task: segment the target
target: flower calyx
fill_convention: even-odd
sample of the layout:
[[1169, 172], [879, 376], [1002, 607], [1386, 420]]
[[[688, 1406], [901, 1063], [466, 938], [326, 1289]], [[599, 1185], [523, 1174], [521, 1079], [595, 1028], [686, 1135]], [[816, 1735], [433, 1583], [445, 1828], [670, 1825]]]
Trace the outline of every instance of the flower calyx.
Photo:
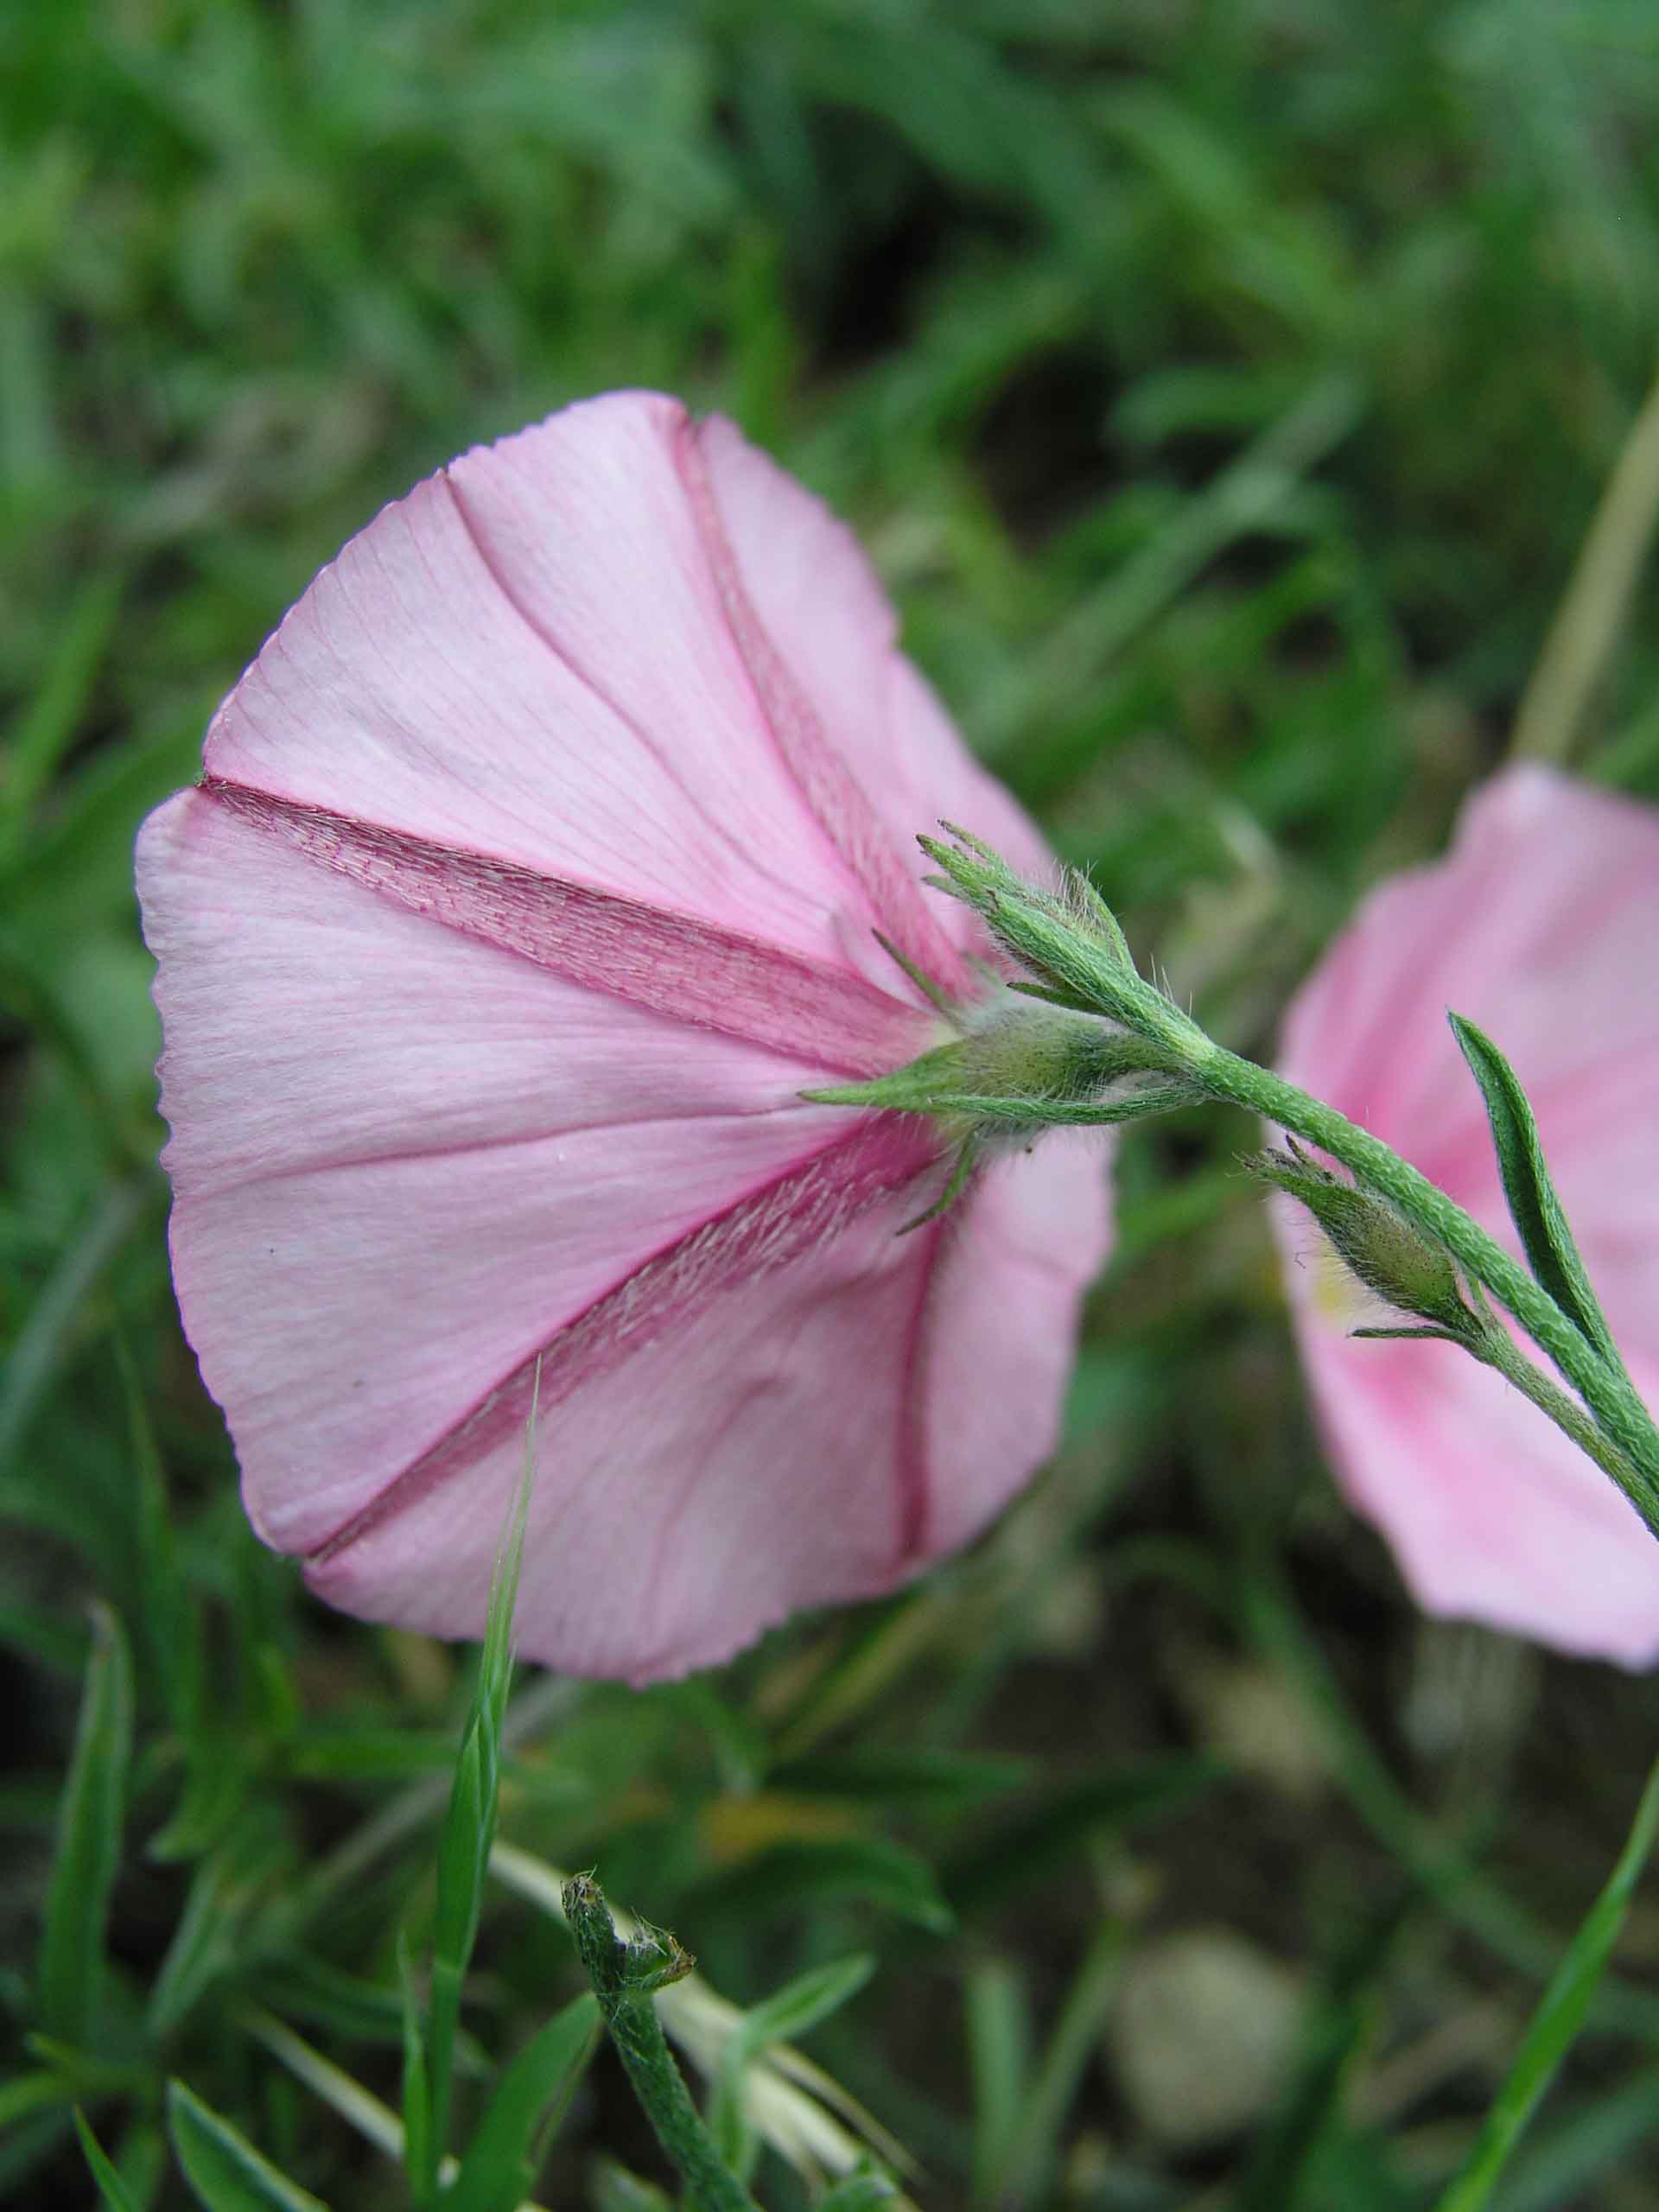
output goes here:
[[927, 1115], [943, 1122], [957, 1141], [971, 1135], [982, 1143], [1023, 1139], [1048, 1126], [1109, 1125], [1167, 1110], [1197, 1095], [1159, 1047], [1096, 1018], [1020, 999], [1003, 988], [987, 1006], [958, 1016], [964, 1033], [897, 1070], [864, 1083], [816, 1090], [801, 1094], [808, 1101]]

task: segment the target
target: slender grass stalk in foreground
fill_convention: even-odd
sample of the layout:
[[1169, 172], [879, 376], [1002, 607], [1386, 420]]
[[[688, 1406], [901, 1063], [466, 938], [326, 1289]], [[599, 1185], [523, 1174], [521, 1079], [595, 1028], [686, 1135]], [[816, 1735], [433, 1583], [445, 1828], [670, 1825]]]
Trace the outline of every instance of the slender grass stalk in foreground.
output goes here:
[[1492, 2106], [1465, 2166], [1440, 2199], [1436, 2212], [1482, 2212], [1525, 2127], [1578, 2035], [1624, 1923], [1632, 1895], [1659, 1834], [1659, 1765], [1657, 1762], [1649, 1773], [1624, 1847], [1605, 1887], [1563, 1956], [1532, 2018], [1511, 2069]]

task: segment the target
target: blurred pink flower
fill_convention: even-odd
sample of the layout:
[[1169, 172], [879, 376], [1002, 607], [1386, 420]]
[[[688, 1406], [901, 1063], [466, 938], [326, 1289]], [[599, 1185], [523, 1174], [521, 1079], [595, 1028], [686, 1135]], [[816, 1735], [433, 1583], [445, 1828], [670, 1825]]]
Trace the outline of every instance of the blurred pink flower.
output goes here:
[[161, 807], [140, 834], [138, 879], [162, 1015], [175, 1278], [188, 1331], [238, 1446], [250, 1516], [330, 1603], [445, 1636], [479, 1633], [540, 1362], [541, 1440], [518, 1617], [525, 1653], [565, 1670], [646, 1680], [721, 1660], [792, 1609], [884, 1592], [976, 1534], [1052, 1448], [1080, 1295], [1107, 1238], [1101, 1158], [1053, 1141], [983, 1175], [953, 1212], [902, 1240], [894, 1232], [938, 1193], [946, 1168], [932, 1125], [801, 1103], [803, 1088], [880, 1073], [941, 1040], [940, 1020], [871, 937], [875, 927], [948, 989], [972, 997], [977, 923], [921, 888], [913, 834], [944, 814], [968, 823], [1033, 870], [1046, 860], [1030, 825], [963, 748], [921, 678], [894, 650], [893, 615], [849, 532], [721, 419], [693, 424], [672, 400], [631, 392], [593, 401], [459, 461], [385, 510], [316, 580], [214, 718], [200, 785]]
[[[1281, 1071], [1402, 1153], [1519, 1256], [1478, 1093], [1445, 1020], [1448, 1007], [1471, 1018], [1510, 1058], [1533, 1102], [1548, 1159], [1594, 1286], [1639, 1392], [1659, 1402], [1659, 811], [1534, 766], [1502, 772], [1470, 801], [1446, 858], [1392, 880], [1372, 896], [1294, 1002], [1284, 1031]], [[1605, 1478], [1500, 1378], [1447, 1344], [1352, 1340], [1353, 1302], [1333, 1263], [1313, 1262], [1312, 1225], [1280, 1215], [1287, 1281], [1318, 1414], [1338, 1476], [1355, 1504], [1386, 1534], [1416, 1599], [1431, 1612], [1481, 1621], [1572, 1651], [1643, 1666], [1659, 1656], [1659, 1552], [1633, 1510]]]

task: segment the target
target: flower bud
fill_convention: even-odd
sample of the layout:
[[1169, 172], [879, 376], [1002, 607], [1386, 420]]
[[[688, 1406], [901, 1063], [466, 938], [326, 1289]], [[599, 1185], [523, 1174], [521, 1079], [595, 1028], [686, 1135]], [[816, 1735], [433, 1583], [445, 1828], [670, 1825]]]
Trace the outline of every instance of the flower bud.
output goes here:
[[1286, 1151], [1269, 1151], [1250, 1163], [1253, 1173], [1307, 1206], [1340, 1260], [1363, 1285], [1388, 1305], [1442, 1333], [1466, 1342], [1482, 1326], [1465, 1302], [1451, 1255], [1421, 1234], [1385, 1200], [1348, 1182], [1318, 1164], [1292, 1138]]

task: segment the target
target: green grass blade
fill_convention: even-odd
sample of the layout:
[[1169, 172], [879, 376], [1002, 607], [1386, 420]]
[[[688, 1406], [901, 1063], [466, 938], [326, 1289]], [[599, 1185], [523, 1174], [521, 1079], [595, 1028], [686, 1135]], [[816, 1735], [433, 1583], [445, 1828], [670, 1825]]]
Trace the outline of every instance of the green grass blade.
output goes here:
[[85, 712], [116, 624], [124, 580], [117, 571], [94, 576], [86, 586], [62, 622], [35, 699], [9, 732], [3, 779], [0, 780], [0, 866], [24, 846], [32, 808], [74, 737]]
[[164, 1474], [143, 1384], [126, 1330], [118, 1322], [112, 1332], [118, 1367], [126, 1402], [129, 1436], [134, 1471], [135, 1539], [145, 1649], [164, 1688], [174, 1724], [188, 1751], [194, 1750], [203, 1702], [200, 1627], [198, 1613], [179, 1560]]
[[596, 2046], [601, 2022], [597, 2000], [590, 1993], [575, 1999], [542, 2029], [503, 2072], [454, 2180], [442, 2200], [448, 2212], [512, 2212], [528, 2193], [539, 2160], [538, 2149], [562, 2115]]
[[878, 1963], [871, 1954], [857, 1954], [804, 1972], [747, 2012], [734, 2042], [741, 2049], [744, 2062], [773, 2043], [799, 2037], [846, 2004], [870, 1979]]
[[139, 2205], [96, 2138], [82, 2113], [77, 2108], [73, 2121], [87, 2164], [98, 2187], [100, 2200], [106, 2212], [140, 2212]]
[[1378, 2006], [1380, 1984], [1408, 1920], [1413, 1900], [1408, 1893], [1360, 1927], [1333, 1968], [1327, 1986], [1305, 2006], [1296, 2064], [1276, 2110], [1259, 2134], [1230, 2209], [1236, 2212], [1313, 2212], [1309, 2193], [1325, 2149], [1350, 2127], [1344, 2103], [1348, 2083]]
[[1007, 1958], [993, 1957], [975, 1963], [966, 1984], [964, 2013], [973, 2086], [974, 2137], [971, 2200], [976, 2207], [995, 2203], [1001, 2174], [1005, 2171], [1029, 2093], [1033, 2039], [1030, 2010], [1021, 1975]]
[[1063, 2130], [1088, 2066], [1097, 2049], [1120, 1981], [1124, 1942], [1123, 1927], [1109, 1919], [1099, 1925], [1081, 1961], [1040, 2059], [1033, 2070], [1015, 2128], [1008, 2142], [992, 2202], [1035, 2204], [1047, 2202], [1049, 2185], [1061, 2158]]
[[10, 2076], [0, 2082], [0, 2133], [17, 2126], [40, 2113], [71, 2102], [77, 2091], [70, 2078], [56, 2069], [42, 2068]]
[[1624, 1370], [1611, 1333], [1594, 1294], [1546, 1165], [1535, 1120], [1516, 1074], [1495, 1045], [1470, 1021], [1453, 1013], [1447, 1016], [1459, 1046], [1481, 1090], [1497, 1153], [1506, 1199], [1534, 1276], [1598, 1351], [1622, 1374]]
[[888, 2177], [874, 2171], [850, 2175], [819, 2200], [818, 2212], [873, 2212], [873, 2208], [894, 2202], [899, 2196], [898, 2184]]
[[1438, 2212], [1481, 2212], [1519, 2139], [1583, 2024], [1592, 1999], [1610, 1958], [1630, 1900], [1659, 1832], [1659, 1763], [1656, 1763], [1643, 1793], [1627, 1841], [1607, 1883], [1567, 1948], [1534, 2015], [1521, 2048], [1465, 2166], [1439, 2202]]
[[92, 2034], [98, 2023], [105, 1967], [104, 1942], [110, 1897], [119, 1861], [132, 1733], [131, 1666], [124, 1630], [113, 1611], [101, 1605], [94, 1610], [94, 1643], [87, 1670], [74, 1749], [60, 1807], [57, 1847], [48, 1889], [39, 1967], [39, 2018], [48, 2031], [69, 2043], [82, 2044]]
[[671, 2199], [657, 2186], [607, 2159], [601, 2159], [593, 2180], [593, 2201], [595, 2212], [672, 2212]]
[[198, 2202], [210, 2212], [328, 2212], [326, 2207], [269, 2163], [232, 2125], [200, 2100], [182, 2082], [175, 2079], [168, 2085], [168, 2113], [170, 2135], [179, 2164]]
[[741, 2171], [751, 2152], [750, 2132], [744, 2110], [743, 2078], [752, 2060], [771, 2044], [800, 2036], [847, 2002], [868, 1980], [877, 1966], [873, 1955], [862, 1953], [809, 1970], [746, 2012], [723, 2051], [709, 2122], [718, 2149], [729, 2164]]
[[0, 1465], [12, 1460], [53, 1380], [63, 1366], [99, 1279], [143, 1217], [146, 1193], [135, 1183], [122, 1181], [110, 1184], [62, 1252], [12, 1345], [0, 1386]]
[[402, 2050], [403, 2054], [402, 2093], [404, 2164], [418, 2202], [420, 2189], [429, 2187], [439, 2161], [430, 2147], [431, 2102], [424, 2037], [413, 1984], [412, 1971], [405, 1940], [400, 1935], [398, 1948], [403, 1988]]
[[535, 1408], [527, 1427], [524, 1469], [493, 1580], [473, 1704], [459, 1754], [439, 1847], [435, 1924], [425, 2056], [429, 2120], [422, 2164], [410, 2167], [419, 2200], [431, 2201], [447, 2143], [462, 1985], [478, 1931], [489, 1856], [497, 1827], [500, 1740], [512, 1670], [512, 1631], [534, 1467]]

